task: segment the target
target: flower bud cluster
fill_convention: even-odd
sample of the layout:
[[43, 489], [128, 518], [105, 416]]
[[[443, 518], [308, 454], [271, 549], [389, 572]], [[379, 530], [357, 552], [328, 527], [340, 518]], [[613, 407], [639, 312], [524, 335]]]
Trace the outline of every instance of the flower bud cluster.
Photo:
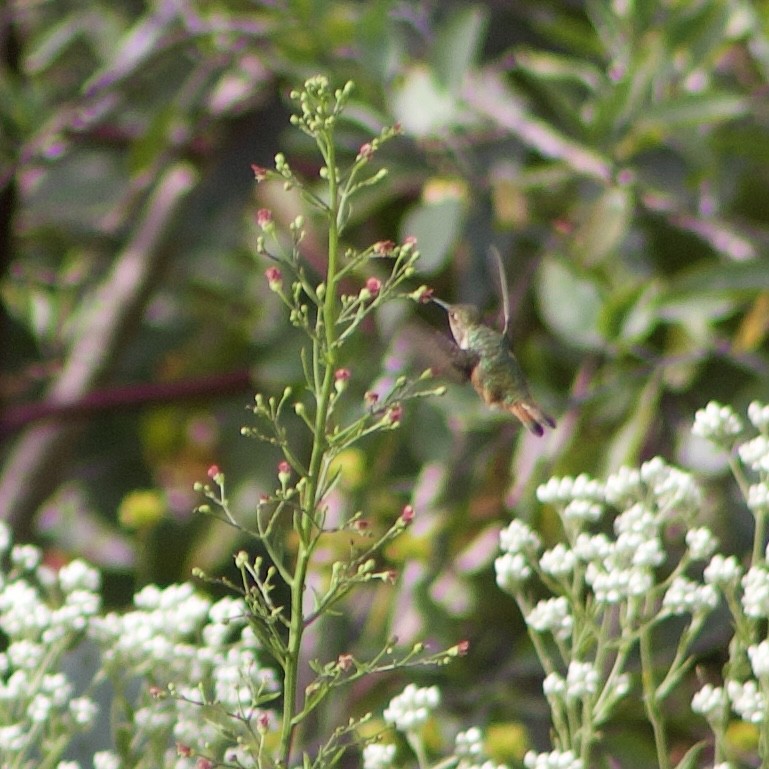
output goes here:
[[696, 411], [692, 434], [704, 438], [720, 446], [730, 447], [733, 440], [743, 429], [743, 422], [729, 405], [724, 406], [715, 401], [710, 401], [705, 408]]
[[392, 699], [383, 714], [385, 721], [393, 725], [400, 732], [411, 732], [417, 730], [427, 721], [431, 714], [440, 703], [440, 693], [437, 686], [420, 688], [413, 684], [408, 684], [402, 693]]

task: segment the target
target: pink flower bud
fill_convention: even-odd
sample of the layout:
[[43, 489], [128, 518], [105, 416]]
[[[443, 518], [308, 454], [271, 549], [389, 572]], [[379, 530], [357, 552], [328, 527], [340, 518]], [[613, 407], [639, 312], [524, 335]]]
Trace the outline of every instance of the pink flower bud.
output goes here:
[[275, 291], [279, 291], [282, 287], [282, 274], [279, 268], [273, 266], [268, 268], [265, 272], [265, 275], [267, 279], [270, 290]]
[[264, 231], [272, 222], [272, 212], [268, 209], [262, 208], [257, 211], [256, 218], [258, 226]]
[[334, 387], [338, 394], [345, 390], [351, 375], [349, 369], [342, 368], [335, 371], [334, 376]]
[[395, 247], [395, 243], [389, 239], [385, 241], [380, 241], [374, 244], [373, 247], [374, 254], [378, 256], [386, 256], [390, 255], [393, 251]]
[[359, 150], [356, 160], [366, 159], [370, 159], [374, 153], [374, 149], [372, 144], [367, 142], [362, 145]]
[[214, 479], [220, 472], [219, 468], [215, 463], [208, 468], [207, 474], [210, 479]]
[[397, 424], [401, 421], [403, 413], [403, 407], [399, 404], [395, 404], [390, 407], [386, 413], [386, 419], [388, 423], [393, 425]]
[[266, 168], [259, 166], [255, 164], [251, 164], [251, 168], [254, 174], [256, 181], [259, 182], [264, 181], [267, 177], [268, 172]]
[[377, 296], [381, 288], [381, 282], [378, 278], [374, 277], [369, 277], [366, 282], [366, 287], [371, 295], [372, 297]]
[[413, 507], [410, 505], [405, 505], [400, 516], [403, 523], [408, 525], [413, 521], [415, 513]]

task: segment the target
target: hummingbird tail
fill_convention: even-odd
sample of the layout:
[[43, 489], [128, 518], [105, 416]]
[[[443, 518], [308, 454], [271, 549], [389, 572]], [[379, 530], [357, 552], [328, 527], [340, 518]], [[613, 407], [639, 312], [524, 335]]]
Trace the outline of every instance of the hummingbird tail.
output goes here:
[[537, 404], [532, 401], [518, 401], [510, 406], [511, 413], [518, 418], [525, 427], [532, 433], [538, 436], [542, 436], [545, 431], [545, 427], [555, 428], [556, 424], [555, 420], [541, 409]]

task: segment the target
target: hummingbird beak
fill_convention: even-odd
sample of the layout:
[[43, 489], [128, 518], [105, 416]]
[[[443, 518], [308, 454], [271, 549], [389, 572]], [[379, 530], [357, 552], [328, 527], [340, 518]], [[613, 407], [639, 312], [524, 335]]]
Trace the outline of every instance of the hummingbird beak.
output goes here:
[[435, 297], [431, 297], [431, 301], [436, 304], [447, 312], [451, 311], [450, 310], [450, 305], [447, 303]]

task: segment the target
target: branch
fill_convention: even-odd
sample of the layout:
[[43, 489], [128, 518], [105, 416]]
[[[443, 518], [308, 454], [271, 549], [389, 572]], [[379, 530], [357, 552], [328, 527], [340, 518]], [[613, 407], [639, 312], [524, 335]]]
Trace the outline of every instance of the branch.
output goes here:
[[[183, 201], [195, 184], [197, 174], [188, 164], [176, 164], [164, 173], [145, 206], [134, 235], [100, 286], [96, 289], [79, 319], [79, 326], [59, 377], [50, 387], [45, 399], [47, 405], [59, 407], [78, 403], [109, 370], [131, 321], [141, 313], [157, 272], [159, 250]], [[31, 522], [37, 508], [56, 487], [62, 468], [62, 452], [71, 445], [78, 431], [73, 425], [43, 424], [32, 428], [21, 437], [8, 455], [0, 480], [0, 516], [9, 522], [21, 537], [31, 535]]]

